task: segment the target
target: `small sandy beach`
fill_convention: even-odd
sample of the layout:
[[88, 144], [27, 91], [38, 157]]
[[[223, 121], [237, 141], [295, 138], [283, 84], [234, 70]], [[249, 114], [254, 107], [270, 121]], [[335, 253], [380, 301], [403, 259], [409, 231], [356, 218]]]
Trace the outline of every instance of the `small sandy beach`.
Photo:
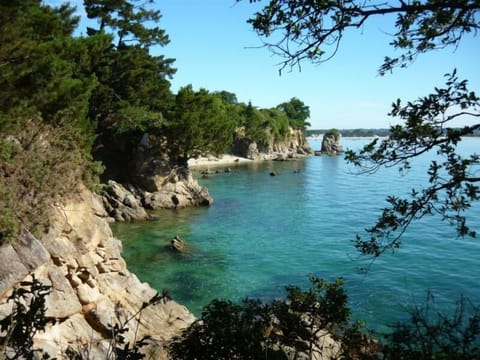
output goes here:
[[217, 157], [213, 156], [205, 157], [201, 157], [193, 159], [188, 160], [188, 164], [190, 169], [206, 169], [210, 167], [234, 165], [234, 164], [245, 163], [250, 163], [256, 161], [250, 159], [232, 155], [225, 154]]

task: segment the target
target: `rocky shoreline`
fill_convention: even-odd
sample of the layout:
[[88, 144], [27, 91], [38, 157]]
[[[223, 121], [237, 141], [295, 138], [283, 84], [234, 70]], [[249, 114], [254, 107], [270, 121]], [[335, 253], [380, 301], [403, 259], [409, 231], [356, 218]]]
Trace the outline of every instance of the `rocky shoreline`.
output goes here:
[[50, 324], [35, 336], [34, 346], [53, 357], [66, 358], [66, 350], [84, 354], [88, 350], [88, 358], [105, 358], [111, 349], [114, 329], [124, 326], [129, 330], [122, 334], [130, 345], [146, 334], [152, 338], [143, 350], [156, 359], [167, 359], [166, 347], [169, 341], [194, 321], [194, 317], [187, 308], [165, 297], [150, 306], [142, 308], [158, 293], [147, 284], [142, 282], [129, 271], [121, 255], [122, 245], [113, 235], [107, 221], [108, 215], [103, 206], [100, 197], [83, 188], [76, 197], [64, 205], [56, 204], [53, 209], [52, 224], [48, 232], [40, 239], [28, 235], [14, 244], [5, 244], [0, 249], [0, 255], [3, 260], [0, 264], [0, 319], [12, 312], [12, 303], [7, 301], [14, 287], [22, 281], [31, 279], [31, 273], [42, 283], [52, 287], [46, 298], [46, 316], [56, 319], [55, 324]]
[[[188, 309], [165, 296], [159, 296], [157, 292], [130, 272], [121, 254], [123, 245], [113, 235], [108, 222], [115, 221], [131, 221], [152, 219], [147, 210], [162, 208], [176, 209], [191, 206], [208, 206], [214, 203], [206, 188], [200, 186], [190, 171], [215, 166], [222, 166], [268, 160], [287, 160], [305, 156], [311, 153], [306, 142], [297, 143], [298, 139], [285, 145], [273, 144], [266, 153], [251, 150], [248, 156], [228, 155], [195, 159], [190, 161], [187, 166], [170, 166], [155, 153], [150, 153], [144, 142], [137, 150], [137, 161], [128, 165], [133, 171], [134, 184], [122, 184], [114, 180], [107, 181], [100, 195], [94, 194], [80, 184], [79, 191], [63, 203], [53, 204], [51, 208], [52, 215], [49, 229], [39, 238], [28, 233], [13, 244], [3, 244], [0, 248], [0, 256], [3, 260], [0, 264], [0, 320], [12, 313], [13, 305], [9, 298], [15, 289], [25, 281], [31, 281], [33, 276], [41, 283], [50, 287], [50, 292], [46, 297], [46, 317], [56, 320], [34, 336], [34, 347], [53, 357], [68, 358], [67, 353], [80, 355], [89, 358], [106, 358], [113, 346], [115, 329], [125, 328], [126, 332], [121, 334], [130, 346], [147, 334], [151, 338], [142, 351], [154, 359], [168, 359], [167, 346], [172, 338], [181, 334], [195, 319]], [[155, 302], [147, 306], [152, 298], [157, 298]], [[258, 149], [253, 144], [249, 149]]]

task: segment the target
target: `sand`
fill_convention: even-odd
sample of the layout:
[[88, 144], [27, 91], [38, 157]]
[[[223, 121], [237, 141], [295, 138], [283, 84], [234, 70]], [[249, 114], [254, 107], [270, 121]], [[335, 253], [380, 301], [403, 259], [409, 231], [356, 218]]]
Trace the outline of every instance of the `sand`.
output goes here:
[[212, 156], [206, 157], [201, 157], [193, 159], [188, 159], [188, 164], [190, 169], [206, 169], [210, 167], [234, 165], [240, 163], [250, 163], [256, 161], [250, 159], [232, 155], [225, 154], [217, 157]]

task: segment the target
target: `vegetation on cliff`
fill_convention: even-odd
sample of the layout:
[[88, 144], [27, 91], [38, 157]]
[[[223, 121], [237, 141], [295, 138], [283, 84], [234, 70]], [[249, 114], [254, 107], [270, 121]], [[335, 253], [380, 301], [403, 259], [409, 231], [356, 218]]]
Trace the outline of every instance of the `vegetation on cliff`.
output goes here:
[[260, 109], [238, 102], [235, 95], [226, 91], [195, 90], [190, 86], [183, 87], [177, 94], [171, 93], [169, 80], [174, 74], [173, 59], [150, 55], [150, 48], [155, 45], [164, 47], [170, 41], [166, 32], [157, 26], [162, 14], [152, 8], [152, 0], [139, 5], [127, 0], [108, 2], [97, 0], [85, 1], [85, 9], [88, 17], [97, 21], [99, 27], [87, 29], [87, 37], [75, 37], [74, 32], [80, 20], [75, 14], [75, 9], [67, 4], [55, 8], [45, 5], [40, 0], [0, 1], [0, 239], [0, 243], [11, 241], [23, 230], [39, 234], [47, 223], [49, 205], [74, 191], [80, 181], [95, 186], [104, 167], [108, 170], [118, 165], [119, 158], [124, 166], [144, 134], [148, 133], [157, 137], [172, 166], [185, 165], [188, 158], [207, 153], [219, 154], [228, 151], [232, 145], [234, 132], [239, 128], [244, 128], [250, 139], [259, 142], [287, 136], [289, 126], [305, 130], [309, 113], [308, 107], [295, 97], [273, 109]]

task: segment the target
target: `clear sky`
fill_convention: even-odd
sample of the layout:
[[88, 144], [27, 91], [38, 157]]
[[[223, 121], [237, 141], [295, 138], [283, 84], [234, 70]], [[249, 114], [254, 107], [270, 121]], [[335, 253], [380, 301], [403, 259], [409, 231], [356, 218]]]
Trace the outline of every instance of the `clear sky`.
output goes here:
[[[442, 85], [443, 75], [457, 67], [459, 77], [469, 79], [470, 88], [480, 94], [480, 37], [467, 36], [457, 49], [449, 48], [424, 55], [406, 69], [400, 69], [382, 77], [378, 75], [377, 70], [386, 55], [394, 56], [395, 52], [390, 46], [393, 18], [381, 17], [357, 31], [346, 34], [337, 55], [327, 63], [315, 66], [304, 61], [301, 70], [284, 71], [280, 77], [277, 64], [282, 60], [274, 56], [266, 48], [259, 48], [261, 41], [245, 21], [260, 7], [245, 0], [240, 3], [230, 0], [156, 0], [156, 5], [163, 15], [159, 25], [169, 34], [171, 42], [166, 47], [152, 49], [153, 54], [162, 54], [175, 59], [176, 74], [172, 80], [172, 89], [175, 93], [180, 87], [190, 84], [196, 89], [205, 88], [211, 91], [224, 90], [235, 93], [240, 102], [251, 101], [253, 105], [264, 108], [273, 107], [296, 96], [310, 107], [312, 128], [384, 128], [399, 121], [388, 116], [391, 102], [398, 98], [413, 100], [430, 92], [434, 86]], [[70, 1], [81, 10], [82, 0]], [[61, 0], [47, 0], [49, 4], [58, 4]]]

